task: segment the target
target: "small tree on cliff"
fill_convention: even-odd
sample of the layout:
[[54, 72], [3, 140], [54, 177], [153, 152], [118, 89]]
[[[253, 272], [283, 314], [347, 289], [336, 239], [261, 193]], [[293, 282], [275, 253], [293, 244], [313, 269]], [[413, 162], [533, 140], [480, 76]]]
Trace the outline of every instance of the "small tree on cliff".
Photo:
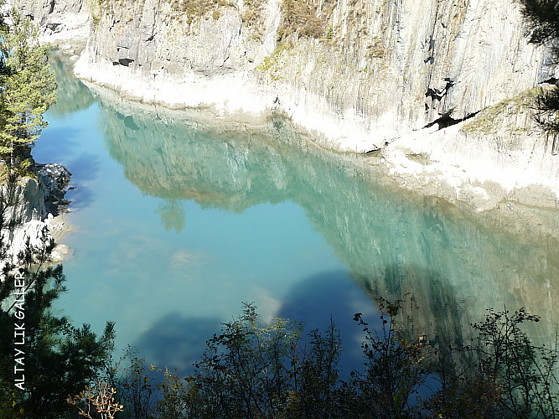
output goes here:
[[[551, 48], [552, 59], [554, 64], [559, 64], [559, 2], [556, 0], [521, 0], [522, 4], [522, 12], [528, 25], [529, 33], [529, 42], [539, 45], [545, 45]], [[543, 126], [546, 131], [554, 136], [554, 140], [559, 134], [559, 120], [558, 116], [559, 108], [559, 88], [556, 83], [552, 88], [541, 93], [537, 98], [536, 107], [539, 112], [537, 116], [537, 121]], [[553, 149], [555, 150], [555, 139]]]
[[21, 16], [15, 8], [11, 13], [12, 26], [2, 24], [0, 30], [0, 157], [9, 165], [10, 169], [25, 169], [29, 164], [30, 146], [39, 136], [42, 130], [47, 124], [42, 115], [56, 101], [56, 84], [54, 74], [48, 63], [47, 48], [38, 44], [38, 29], [29, 18]]
[[527, 22], [530, 31], [529, 36], [530, 42], [540, 45], [547, 43], [554, 40], [559, 39], [559, 3], [555, 0], [522, 0], [522, 12]]

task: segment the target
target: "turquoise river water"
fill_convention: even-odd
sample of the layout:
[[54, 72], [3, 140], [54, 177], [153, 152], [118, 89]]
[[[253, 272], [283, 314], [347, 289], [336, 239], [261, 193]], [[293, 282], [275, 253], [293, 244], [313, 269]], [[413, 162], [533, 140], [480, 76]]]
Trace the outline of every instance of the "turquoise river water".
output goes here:
[[345, 359], [346, 366], [356, 366], [359, 349], [359, 328], [352, 323], [353, 312], [361, 312], [372, 321], [376, 318], [375, 302], [380, 297], [391, 299], [409, 295], [404, 313], [411, 328], [433, 340], [458, 343], [467, 338], [464, 326], [481, 318], [488, 307], [513, 309], [524, 306], [544, 317], [538, 329], [531, 332], [540, 340], [550, 336], [558, 323], [559, 247], [554, 233], [559, 222], [555, 211], [535, 210], [539, 228], [522, 227], [494, 213], [480, 214], [453, 206], [434, 197], [422, 197], [400, 190], [383, 180], [371, 157], [340, 155], [322, 150], [297, 137], [283, 120], [273, 120], [260, 130], [230, 130], [217, 120], [214, 127], [148, 107], [140, 109], [128, 103], [96, 98], [89, 89], [68, 74], [62, 62], [56, 62], [60, 101], [47, 114], [49, 124], [33, 152], [38, 162], [63, 162], [73, 174], [69, 220], [77, 229], [62, 240], [75, 251], [64, 264], [69, 291], [59, 302], [60, 309], [77, 323], [89, 323], [100, 332], [108, 319], [116, 322], [118, 349], [130, 344], [138, 348], [150, 362], [185, 371], [200, 354], [205, 340], [232, 316], [240, 314], [242, 302], [255, 302], [264, 320], [277, 316], [303, 321], [308, 329], [327, 326], [331, 316], [340, 329], [346, 348], [351, 347]]

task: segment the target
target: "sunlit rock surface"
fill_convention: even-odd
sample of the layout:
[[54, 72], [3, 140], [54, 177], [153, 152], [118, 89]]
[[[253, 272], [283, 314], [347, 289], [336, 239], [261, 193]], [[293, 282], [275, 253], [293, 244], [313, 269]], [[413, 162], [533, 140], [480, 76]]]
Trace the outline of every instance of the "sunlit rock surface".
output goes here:
[[[178, 109], [203, 108], [228, 119], [260, 126], [277, 113], [289, 118], [295, 128], [308, 132], [319, 145], [336, 150], [362, 152], [383, 148], [390, 175], [403, 177], [402, 185], [432, 195], [433, 183], [442, 185], [442, 197], [467, 201], [481, 209], [494, 208], [499, 200], [487, 195], [516, 196], [521, 202], [556, 207], [559, 188], [554, 181], [559, 175], [559, 141], [550, 141], [534, 124], [530, 102], [511, 110], [510, 103], [525, 102], [522, 95], [555, 76], [546, 50], [528, 44], [519, 3], [512, 0], [412, 1], [300, 2], [293, 12], [280, 0], [184, 2], [153, 0], [107, 0], [103, 1], [63, 0], [36, 2], [13, 0], [25, 13], [33, 16], [44, 27], [45, 40], [64, 47], [61, 39], [78, 40], [74, 52], [80, 51], [83, 38], [89, 41], [74, 69], [81, 78], [115, 89], [124, 97]], [[538, 184], [548, 189], [542, 202], [524, 188]], [[406, 156], [423, 156], [419, 166]], [[501, 130], [487, 129], [494, 119]], [[85, 33], [72, 35], [73, 24]], [[72, 17], [74, 24], [63, 23], [62, 18]]]
[[[0, 232], [3, 236], [3, 242], [7, 247], [7, 259], [18, 262], [21, 254], [29, 249], [36, 254], [50, 252], [55, 243], [49, 227], [52, 220], [66, 204], [64, 197], [71, 175], [64, 166], [57, 164], [47, 164], [38, 166], [37, 179], [31, 178], [24, 178], [17, 181], [15, 186], [12, 190], [5, 185], [1, 187], [4, 229]], [[65, 248], [60, 248], [54, 258], [57, 262], [63, 259], [63, 253], [67, 254], [69, 250]]]

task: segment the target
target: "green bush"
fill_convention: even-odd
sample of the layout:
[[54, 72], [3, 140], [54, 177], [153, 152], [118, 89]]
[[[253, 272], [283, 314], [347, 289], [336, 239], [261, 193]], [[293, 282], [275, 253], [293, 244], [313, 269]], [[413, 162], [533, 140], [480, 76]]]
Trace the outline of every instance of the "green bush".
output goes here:
[[[476, 339], [470, 345], [452, 349], [453, 354], [431, 345], [422, 337], [403, 337], [400, 324], [396, 321], [402, 302], [390, 303], [381, 299], [381, 328], [371, 329], [358, 312], [354, 319], [364, 332], [361, 348], [364, 362], [363, 370], [351, 372], [346, 380], [341, 377], [339, 363], [342, 347], [338, 332], [333, 324], [324, 332], [312, 330], [305, 341], [301, 325], [277, 318], [269, 325], [260, 324], [254, 305], [245, 305], [243, 316], [223, 325], [220, 332], [207, 341], [207, 347], [194, 372], [183, 380], [167, 369], [160, 384], [151, 384], [150, 369], [139, 360], [131, 364], [141, 395], [135, 399], [139, 401], [159, 390], [160, 400], [141, 416], [131, 415], [126, 417], [183, 418], [416, 418], [424, 417], [451, 418], [477, 417], [484, 418], [557, 417], [557, 350], [533, 345], [522, 330], [524, 323], [537, 322], [539, 318], [521, 309], [513, 313], [489, 311], [485, 320], [472, 326]], [[440, 382], [439, 390], [422, 398], [417, 394], [427, 380]], [[136, 403], [128, 397], [123, 403]]]

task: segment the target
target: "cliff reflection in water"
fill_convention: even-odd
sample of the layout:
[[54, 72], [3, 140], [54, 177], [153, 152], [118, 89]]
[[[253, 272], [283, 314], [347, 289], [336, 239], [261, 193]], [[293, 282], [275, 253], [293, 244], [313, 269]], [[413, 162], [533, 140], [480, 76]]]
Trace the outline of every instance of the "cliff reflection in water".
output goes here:
[[58, 117], [89, 108], [96, 100], [88, 88], [78, 79], [74, 77], [68, 77], [72, 72], [71, 68], [72, 64], [65, 58], [63, 52], [53, 51], [48, 58], [55, 75], [57, 86], [57, 100], [54, 106], [49, 109], [49, 113]]
[[[263, 130], [227, 132], [225, 128], [206, 129], [186, 120], [172, 120], [167, 116], [131, 111], [126, 115], [104, 103], [102, 123], [111, 155], [123, 165], [127, 177], [145, 193], [162, 198], [160, 213], [166, 229], [188, 230], [180, 200], [195, 200], [198, 204], [239, 212], [259, 203], [292, 201], [303, 207], [308, 217], [356, 278], [375, 295], [395, 300], [409, 292], [415, 309], [403, 314], [413, 317], [415, 328], [433, 339], [441, 339], [448, 343], [461, 341], [463, 327], [482, 318], [487, 307], [514, 309], [524, 306], [543, 317], [538, 330], [531, 331], [535, 338], [551, 336], [559, 319], [559, 310], [552, 305], [559, 297], [559, 245], [555, 236], [534, 232], [530, 237], [493, 227], [500, 214], [477, 214], [456, 207], [432, 197], [418, 197], [398, 191], [385, 182], [372, 180], [376, 169], [361, 157], [335, 155], [301, 142], [282, 119], [272, 120]], [[557, 215], [549, 213], [548, 219], [557, 226]]]

